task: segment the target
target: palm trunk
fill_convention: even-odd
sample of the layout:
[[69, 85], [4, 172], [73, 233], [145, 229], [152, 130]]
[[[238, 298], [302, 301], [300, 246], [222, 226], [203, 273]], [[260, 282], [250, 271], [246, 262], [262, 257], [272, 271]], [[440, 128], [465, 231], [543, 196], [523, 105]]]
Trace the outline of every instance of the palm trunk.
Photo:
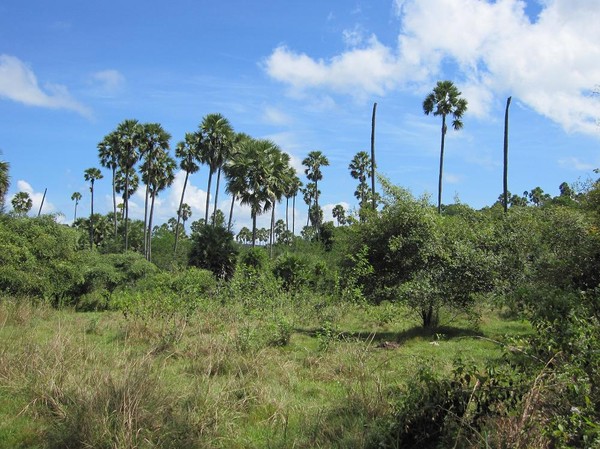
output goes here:
[[148, 216], [147, 218], [148, 212], [148, 207], [149, 189], [149, 185], [148, 185], [151, 181], [148, 179], [148, 183], [146, 186], [145, 198], [144, 213], [144, 231], [143, 235], [144, 243], [144, 254], [147, 258], [147, 232]]
[[114, 221], [113, 219], [114, 225], [114, 236], [116, 239], [117, 235], [117, 215], [116, 194], [115, 182], [116, 178], [116, 165], [113, 164], [112, 173], [112, 191], [113, 203], [113, 207]]
[[372, 206], [375, 211], [377, 206], [376, 202], [375, 189], [375, 123], [377, 103], [374, 103], [373, 108], [372, 118], [371, 141], [371, 179], [372, 201]]
[[232, 194], [232, 199], [229, 216], [228, 223], [228, 231], [230, 231], [231, 230], [232, 220], [233, 213], [236, 196], [235, 194]]
[[213, 171], [209, 170], [208, 184], [207, 189], [206, 195], [207, 195], [206, 201], [205, 214], [205, 225], [208, 225], [208, 214], [210, 202], [210, 192], [212, 179]]
[[219, 167], [217, 173], [217, 180], [216, 184], [215, 195], [213, 212], [212, 225], [214, 229], [216, 222], [216, 215], [218, 199], [219, 186], [220, 184], [221, 167]]
[[442, 114], [442, 122], [441, 139], [440, 162], [439, 174], [438, 191], [438, 213], [442, 214], [441, 213], [442, 189], [443, 166], [444, 152], [444, 148], [446, 129], [446, 116]]
[[129, 202], [129, 169], [127, 166], [125, 176], [125, 188], [124, 203], [125, 225], [125, 245], [124, 250], [127, 251], [128, 249], [128, 224]]
[[41, 213], [45, 199], [47, 191], [47, 188], [45, 188], [43, 196], [38, 212], [38, 218], [41, 214]]
[[504, 140], [504, 153], [503, 176], [503, 192], [504, 212], [507, 213], [508, 209], [508, 142], [509, 120], [509, 108], [511, 101], [511, 97], [508, 97], [506, 105], [505, 117]]
[[77, 217], [77, 211], [78, 201], [75, 202], [74, 214], [74, 218], [73, 222], [75, 222]]
[[275, 199], [273, 199], [271, 215], [271, 219], [270, 234], [269, 238], [270, 242], [270, 256], [272, 259], [273, 255], [274, 235], [275, 212]]
[[286, 231], [289, 231], [289, 197], [286, 196]]
[[256, 235], [256, 212], [254, 211], [252, 211], [252, 218], [253, 222], [252, 229], [252, 245], [253, 249], [255, 247]]
[[146, 257], [148, 261], [151, 261], [151, 253], [152, 231], [152, 221], [154, 208], [155, 198], [155, 194], [151, 194], [151, 205], [149, 217], [148, 221], [147, 244], [147, 255]]
[[187, 172], [186, 170], [186, 174], [183, 187], [178, 211], [176, 228], [175, 229], [175, 237], [174, 250], [174, 254], [176, 254], [177, 250], [178, 241], [179, 233], [179, 225], [181, 217], [181, 212], [184, 199], [185, 192], [187, 185], [189, 174], [188, 170]]
[[94, 210], [93, 206], [94, 202], [94, 184], [92, 180], [90, 191], [91, 191], [91, 204], [90, 225], [90, 249], [93, 249], [94, 234], [93, 223], [93, 218]]
[[295, 208], [296, 196], [298, 195], [294, 195], [293, 200], [292, 220], [292, 234], [295, 235]]

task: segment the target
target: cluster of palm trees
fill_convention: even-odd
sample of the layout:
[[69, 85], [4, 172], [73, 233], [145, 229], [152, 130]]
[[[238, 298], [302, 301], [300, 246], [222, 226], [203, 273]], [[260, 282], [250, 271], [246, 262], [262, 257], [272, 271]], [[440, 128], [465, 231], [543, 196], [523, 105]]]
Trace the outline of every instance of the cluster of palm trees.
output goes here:
[[[191, 208], [184, 202], [189, 176], [199, 171], [202, 164], [208, 167], [208, 179], [206, 203], [203, 224], [215, 226], [219, 212], [217, 208], [222, 178], [226, 180], [226, 189], [232, 199], [227, 228], [231, 230], [235, 202], [249, 206], [253, 223], [252, 244], [256, 241], [256, 216], [271, 211], [270, 239], [272, 244], [275, 221], [275, 206], [284, 198], [295, 198], [302, 184], [290, 164], [290, 157], [271, 140], [255, 139], [244, 133], [236, 133], [227, 119], [222, 114], [214, 113], [205, 116], [196, 131], [186, 133], [184, 139], [175, 146], [175, 155], [179, 163], [169, 155], [169, 141], [171, 137], [158, 123], [140, 123], [136, 120], [124, 120], [98, 144], [98, 154], [101, 167], [111, 170], [113, 206], [113, 231], [116, 238], [118, 231], [117, 219], [120, 215], [124, 223], [124, 249], [128, 248], [129, 199], [138, 188], [140, 180], [145, 186], [144, 229], [144, 252], [149, 261], [152, 253], [151, 240], [155, 198], [173, 183], [177, 166], [185, 173], [185, 177], [175, 224], [175, 253], [180, 235], [180, 224], [191, 216]], [[84, 171], [84, 179], [90, 183], [91, 202], [90, 229], [90, 245], [94, 246], [94, 183], [103, 177], [99, 168], [90, 168]], [[318, 166], [323, 164], [322, 160], [310, 168], [315, 184], [321, 177]], [[81, 198], [81, 193], [76, 192], [71, 196], [76, 208]], [[117, 193], [122, 196], [121, 214], [117, 214]], [[286, 229], [288, 224], [288, 200], [286, 206]], [[318, 205], [318, 194], [314, 200]], [[211, 197], [214, 205], [211, 210]]]

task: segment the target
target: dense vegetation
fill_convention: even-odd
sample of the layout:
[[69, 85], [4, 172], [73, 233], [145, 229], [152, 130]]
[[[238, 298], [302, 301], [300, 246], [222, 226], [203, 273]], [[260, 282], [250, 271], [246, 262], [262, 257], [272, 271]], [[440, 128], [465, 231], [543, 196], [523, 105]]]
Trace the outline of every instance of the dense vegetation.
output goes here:
[[[357, 182], [358, 211], [333, 210], [336, 223], [323, 221], [319, 185], [329, 161], [321, 151], [311, 151], [303, 162], [308, 183], [303, 187], [287, 156], [274, 143], [234, 132], [225, 117], [211, 113], [177, 145], [176, 156], [187, 180], [203, 164], [209, 168], [207, 192], [215, 178], [214, 205], [207, 199], [204, 216], [185, 226], [192, 214], [183, 190], [175, 218], [153, 226], [154, 200], [172, 181], [177, 163], [169, 155], [169, 135], [158, 125], [126, 120], [98, 144], [100, 164], [111, 172], [114, 208], [108, 215], [94, 213], [94, 185], [104, 177], [97, 167], [83, 173], [90, 186], [90, 216], [76, 218], [81, 194], [75, 191], [73, 225], [60, 225], [53, 216], [28, 217], [32, 202], [26, 193], [14, 195], [11, 212], [5, 213], [4, 197], [10, 181], [8, 163], [0, 161], [0, 447], [73, 448], [263, 448], [587, 448], [600, 445], [600, 179], [577, 185], [560, 184], [560, 195], [552, 198], [538, 186], [520, 196], [504, 192], [496, 204], [477, 211], [461, 203], [442, 204], [442, 177], [446, 115], [454, 116], [453, 128], [460, 129], [467, 104], [451, 83], [439, 83], [423, 105], [424, 113], [442, 116], [440, 180], [436, 205], [380, 178], [381, 192], [374, 192], [367, 184], [373, 165], [367, 152], [356, 153], [348, 169]], [[144, 221], [129, 219], [128, 200], [142, 182], [146, 189]], [[234, 201], [250, 206], [253, 226], [231, 233]], [[308, 221], [296, 235], [295, 198], [301, 191], [308, 209]], [[216, 207], [222, 174], [233, 202], [228, 217]], [[284, 199], [293, 216], [275, 220], [275, 206]], [[257, 229], [256, 216], [271, 212], [270, 229]]]

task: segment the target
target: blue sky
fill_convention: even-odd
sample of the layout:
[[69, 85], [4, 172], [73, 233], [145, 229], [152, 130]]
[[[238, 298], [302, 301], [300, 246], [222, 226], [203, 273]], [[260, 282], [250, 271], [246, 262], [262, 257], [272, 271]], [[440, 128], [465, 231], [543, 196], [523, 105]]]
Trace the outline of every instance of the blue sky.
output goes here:
[[[449, 131], [446, 146], [443, 202], [450, 203], [456, 197], [477, 209], [494, 203], [502, 189], [502, 145], [504, 108], [507, 96], [512, 95], [510, 134], [510, 190], [518, 194], [537, 186], [555, 196], [561, 183], [588, 179], [600, 164], [600, 98], [590, 94], [600, 83], [600, 11], [597, 0], [477, 0], [277, 1], [273, 0], [208, 2], [187, 0], [161, 1], [7, 1], [0, 4], [0, 156], [11, 164], [12, 181], [8, 199], [19, 190], [31, 193], [36, 214], [44, 188], [48, 189], [44, 212], [62, 213], [64, 223], [72, 221], [74, 190], [85, 195], [78, 214], [89, 213], [89, 191], [82, 174], [86, 168], [99, 166], [96, 145], [124, 119], [135, 118], [143, 122], [159, 122], [172, 135], [171, 148], [188, 132], [196, 130], [203, 116], [216, 111], [226, 116], [236, 131], [276, 141], [290, 156], [303, 178], [300, 162], [310, 150], [321, 150], [332, 163], [323, 170], [321, 203], [328, 217], [335, 203], [356, 208], [355, 184], [347, 167], [356, 152], [369, 149], [372, 104], [378, 102], [376, 145], [379, 172], [418, 195], [437, 192], [440, 119], [422, 114], [422, 101], [438, 80], [450, 79], [458, 85], [469, 104], [462, 132]], [[185, 199], [192, 207], [192, 221], [202, 216], [208, 172], [204, 166], [193, 178]], [[170, 190], [159, 195], [157, 222], [175, 216], [183, 179], [181, 172]], [[111, 211], [109, 172], [97, 183], [96, 210]], [[236, 229], [251, 222], [248, 208], [236, 207]], [[138, 194], [131, 211], [139, 218], [144, 201]], [[306, 208], [300, 199], [297, 206], [299, 223], [306, 219]], [[228, 210], [229, 200], [222, 194], [221, 209]]]

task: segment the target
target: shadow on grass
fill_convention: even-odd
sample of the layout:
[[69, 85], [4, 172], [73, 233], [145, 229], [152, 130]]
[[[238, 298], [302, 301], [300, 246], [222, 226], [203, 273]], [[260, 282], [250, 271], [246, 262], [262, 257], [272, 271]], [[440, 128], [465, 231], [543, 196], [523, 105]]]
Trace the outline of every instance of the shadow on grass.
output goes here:
[[[398, 344], [402, 344], [415, 339], [429, 339], [450, 340], [454, 338], [475, 337], [480, 337], [484, 335], [480, 330], [447, 326], [441, 326], [433, 328], [426, 328], [419, 326], [411, 327], [413, 328], [398, 332], [343, 332], [336, 333], [340, 339], [380, 342], [393, 342]], [[320, 329], [295, 329], [295, 332], [312, 337], [315, 337], [324, 332]]]

